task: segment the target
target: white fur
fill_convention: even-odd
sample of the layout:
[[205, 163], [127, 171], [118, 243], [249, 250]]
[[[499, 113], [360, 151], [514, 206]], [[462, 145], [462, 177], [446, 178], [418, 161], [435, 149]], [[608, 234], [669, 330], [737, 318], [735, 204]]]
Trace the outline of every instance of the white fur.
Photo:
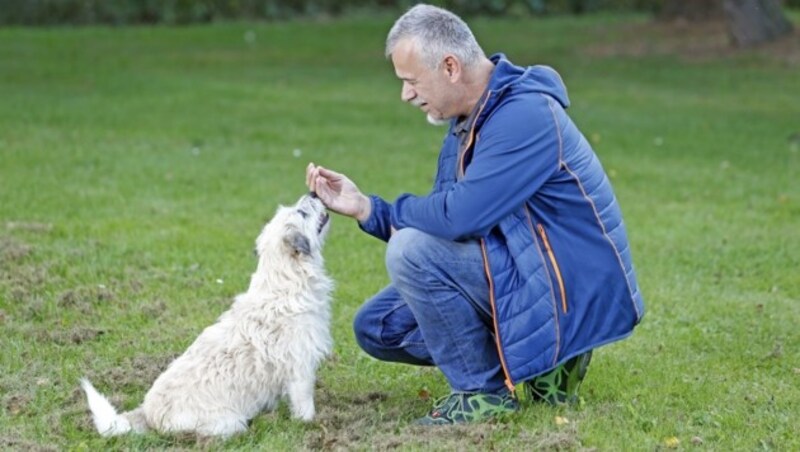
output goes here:
[[293, 417], [308, 422], [315, 416], [314, 393], [316, 369], [332, 348], [330, 329], [330, 293], [334, 285], [324, 270], [321, 250], [328, 231], [328, 216], [322, 203], [313, 196], [304, 196], [292, 207], [280, 207], [275, 216], [264, 228], [256, 242], [258, 264], [247, 291], [237, 296], [230, 309], [221, 315], [216, 323], [206, 328], [189, 348], [156, 379], [140, 407], [119, 415], [111, 404], [85, 379], [81, 380], [98, 432], [105, 436], [117, 435], [131, 431], [140, 432], [152, 429], [162, 432], [194, 432], [204, 435], [228, 436], [246, 430], [248, 421], [264, 410], [273, 410], [283, 396], [287, 397]]

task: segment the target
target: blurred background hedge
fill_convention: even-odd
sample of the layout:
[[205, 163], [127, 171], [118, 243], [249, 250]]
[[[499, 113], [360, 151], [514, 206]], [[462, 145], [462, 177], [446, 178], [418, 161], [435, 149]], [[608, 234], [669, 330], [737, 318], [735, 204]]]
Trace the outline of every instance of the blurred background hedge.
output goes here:
[[[48, 25], [61, 24], [94, 24], [98, 23], [117, 25], [147, 23], [186, 24], [235, 19], [260, 20], [278, 20], [301, 16], [335, 16], [358, 12], [401, 11], [418, 2], [406, 0], [0, 0], [0, 24]], [[440, 5], [464, 15], [520, 15], [577, 14], [608, 10], [658, 11], [663, 0], [432, 0], [428, 2]], [[788, 3], [800, 4], [800, 0], [792, 0]]]
[[[179, 24], [201, 23], [222, 20], [240, 19], [251, 20], [280, 20], [295, 17], [339, 16], [354, 13], [377, 13], [385, 11], [399, 12], [418, 2], [407, 0], [0, 0], [0, 25], [110, 24], [115, 25], [150, 23]], [[642, 11], [659, 13], [674, 0], [429, 0], [428, 3], [440, 5], [463, 15], [523, 15], [580, 14], [604, 11]], [[800, 8], [800, 0], [785, 0], [783, 5]]]

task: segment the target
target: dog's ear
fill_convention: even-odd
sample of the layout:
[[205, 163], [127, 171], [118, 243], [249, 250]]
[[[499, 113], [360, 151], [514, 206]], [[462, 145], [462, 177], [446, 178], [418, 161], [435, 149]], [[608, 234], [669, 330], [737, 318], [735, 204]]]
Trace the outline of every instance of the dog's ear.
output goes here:
[[311, 255], [311, 247], [310, 242], [307, 236], [298, 231], [291, 231], [288, 235], [284, 237], [284, 243], [291, 249], [292, 249], [295, 255], [302, 254], [307, 255]]

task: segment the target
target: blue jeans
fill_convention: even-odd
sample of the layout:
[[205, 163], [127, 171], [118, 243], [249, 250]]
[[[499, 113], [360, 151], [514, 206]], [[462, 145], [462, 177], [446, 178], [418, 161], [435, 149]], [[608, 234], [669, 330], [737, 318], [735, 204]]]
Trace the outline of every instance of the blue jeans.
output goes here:
[[407, 228], [395, 232], [389, 242], [386, 254], [386, 265], [392, 283], [364, 304], [355, 316], [354, 329], [357, 342], [368, 354], [380, 360], [420, 365], [435, 365], [441, 370], [453, 391], [464, 392], [496, 393], [505, 391], [504, 378], [494, 338], [488, 285], [480, 246], [477, 241], [454, 242], [438, 238], [414, 229]]

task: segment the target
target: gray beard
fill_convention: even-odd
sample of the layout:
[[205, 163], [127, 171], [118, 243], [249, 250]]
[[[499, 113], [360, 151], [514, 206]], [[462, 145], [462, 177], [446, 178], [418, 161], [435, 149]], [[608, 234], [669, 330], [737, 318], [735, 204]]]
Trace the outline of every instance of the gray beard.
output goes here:
[[429, 114], [427, 114], [426, 118], [428, 123], [431, 125], [436, 126], [442, 126], [449, 125], [450, 121], [450, 119], [439, 119], [435, 118]]

